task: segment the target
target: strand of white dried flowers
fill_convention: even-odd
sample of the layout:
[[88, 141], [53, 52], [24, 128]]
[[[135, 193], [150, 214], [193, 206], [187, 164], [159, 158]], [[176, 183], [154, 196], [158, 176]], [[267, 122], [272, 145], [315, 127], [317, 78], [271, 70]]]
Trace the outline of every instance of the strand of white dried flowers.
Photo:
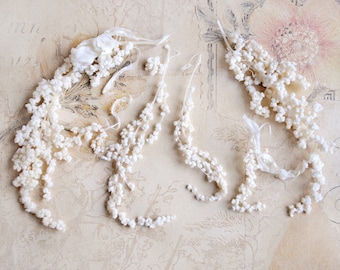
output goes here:
[[[142, 151], [145, 144], [152, 144], [157, 140], [162, 127], [162, 123], [164, 118], [170, 111], [166, 101], [168, 94], [165, 90], [166, 85], [164, 80], [165, 76], [165, 72], [168, 66], [170, 59], [170, 45], [164, 45], [167, 51], [167, 55], [165, 63], [161, 65], [159, 57], [152, 57], [148, 59], [145, 68], [151, 75], [161, 74], [162, 77], [157, 87], [157, 92], [152, 101], [146, 104], [138, 118], [127, 125], [120, 133], [120, 141], [102, 148], [101, 144], [94, 146], [95, 151], [100, 154], [101, 158], [108, 161], [112, 161], [115, 173], [109, 178], [108, 185], [109, 198], [107, 202], [107, 209], [111, 217], [119, 220], [121, 224], [134, 228], [138, 225], [153, 228], [161, 226], [165, 223], [169, 222], [175, 218], [175, 216], [159, 216], [155, 218], [147, 217], [128, 218], [125, 212], [118, 210], [122, 203], [124, 195], [123, 185], [125, 184], [132, 192], [135, 187], [134, 183], [128, 182], [126, 173], [131, 172], [133, 164], [143, 158]], [[151, 127], [151, 123], [154, 119], [154, 111], [159, 110], [159, 117]], [[155, 63], [152, 67], [150, 63]]]
[[[310, 85], [304, 77], [298, 73], [295, 63], [284, 61], [278, 62], [254, 40], [245, 40], [239, 33], [233, 33], [226, 35], [219, 21], [218, 25], [228, 49], [226, 53], [225, 58], [230, 70], [234, 72], [236, 80], [243, 82], [251, 98], [250, 108], [258, 115], [268, 118], [272, 111], [275, 115], [275, 121], [279, 123], [285, 123], [286, 129], [291, 130], [297, 141], [298, 147], [306, 150], [308, 157], [299, 164], [296, 170], [290, 171], [279, 170], [276, 164], [268, 153], [261, 153], [259, 145], [259, 130], [258, 126], [253, 129], [253, 140], [258, 142], [254, 149], [250, 149], [244, 160], [246, 167], [246, 179], [239, 189], [239, 194], [232, 200], [233, 210], [243, 212], [260, 211], [265, 207], [261, 202], [250, 204], [246, 200], [252, 193], [251, 189], [256, 187], [255, 181], [256, 177], [255, 171], [259, 170], [270, 173], [283, 180], [300, 175], [309, 167], [311, 168], [312, 181], [310, 187], [310, 192], [297, 203], [288, 207], [289, 214], [292, 218], [295, 213], [310, 213], [312, 201], [318, 202], [322, 200], [321, 186], [325, 184], [325, 179], [322, 173], [323, 163], [318, 152], [320, 150], [327, 152], [332, 151], [330, 146], [321, 136], [314, 134], [319, 128], [315, 121], [318, 112], [322, 110], [322, 106], [314, 102], [310, 107], [304, 96], [298, 98], [294, 92], [288, 89], [292, 84], [296, 88], [306, 90]], [[245, 120], [251, 128], [255, 124], [249, 120]], [[270, 163], [272, 168], [266, 168], [266, 162]], [[262, 106], [265, 101], [270, 106]]]
[[187, 184], [187, 189], [194, 194], [196, 199], [202, 201], [217, 201], [223, 198], [227, 193], [227, 183], [225, 179], [226, 173], [221, 165], [219, 165], [216, 158], [212, 158], [208, 152], [204, 151], [193, 145], [193, 137], [192, 135], [194, 128], [190, 118], [190, 114], [194, 108], [194, 103], [192, 97], [193, 92], [195, 91], [195, 87], [191, 85], [192, 79], [198, 68], [201, 63], [201, 55], [196, 55], [191, 59], [190, 63], [183, 67], [182, 70], [186, 70], [193, 66], [191, 63], [197, 57], [197, 61], [195, 65], [188, 84], [181, 112], [178, 120], [174, 122], [175, 129], [174, 132], [175, 141], [179, 150], [185, 159], [185, 164], [189, 165], [192, 168], [198, 168], [202, 173], [206, 175], [208, 182], [215, 182], [219, 190], [211, 196], [206, 196], [198, 192], [197, 188]]
[[[135, 64], [131, 64], [125, 67], [121, 66], [134, 48], [139, 52], [135, 45], [158, 45], [167, 40], [168, 36], [155, 40], [144, 39], [127, 29], [121, 28], [113, 28], [96, 37], [81, 42], [77, 47], [72, 49], [70, 56], [65, 59], [63, 65], [56, 70], [53, 79], [49, 80], [43, 79], [33, 93], [33, 96], [26, 105], [27, 110], [32, 115], [29, 122], [17, 131], [14, 141], [19, 146], [12, 159], [14, 168], [19, 174], [13, 181], [13, 185], [19, 188], [20, 193], [19, 198], [26, 211], [31, 213], [40, 219], [44, 225], [63, 232], [66, 227], [64, 221], [54, 219], [50, 210], [37, 204], [33, 198], [33, 193], [42, 193], [42, 201], [49, 202], [52, 198], [50, 190], [53, 184], [52, 177], [58, 161], [71, 162], [72, 158], [69, 152], [70, 147], [83, 145], [83, 141], [89, 142], [95, 154], [101, 154], [102, 150], [99, 146], [103, 145], [107, 135], [104, 127], [97, 123], [93, 123], [89, 126], [84, 128], [73, 128], [71, 132], [66, 132], [64, 126], [60, 124], [58, 112], [61, 108], [61, 101], [69, 89], [75, 84], [79, 82], [83, 74], [88, 74], [92, 88], [100, 84], [100, 79], [110, 76], [115, 71], [103, 89], [102, 94], [108, 93], [117, 77], [123, 72], [133, 68]], [[111, 127], [118, 128], [120, 123], [119, 119], [114, 111], [115, 103], [110, 110], [117, 120], [117, 124]], [[163, 93], [159, 89], [159, 96]], [[160, 130], [156, 129], [155, 134]]]
[[233, 210], [239, 212], [250, 212], [263, 210], [266, 206], [265, 204], [259, 201], [251, 204], [247, 202], [249, 196], [253, 194], [253, 189], [256, 188], [256, 171], [260, 171], [268, 173], [282, 180], [298, 177], [300, 175], [309, 167], [311, 168], [312, 182], [310, 188], [310, 195], [305, 196], [295, 205], [289, 206], [289, 215], [293, 217], [295, 213], [309, 213], [311, 210], [312, 199], [317, 202], [322, 200], [321, 187], [325, 182], [325, 180], [322, 174], [322, 170], [323, 164], [318, 154], [313, 153], [309, 155], [309, 159], [301, 161], [294, 170], [287, 171], [279, 167], [266, 148], [265, 152], [261, 152], [260, 143], [260, 131], [263, 126], [259, 127], [255, 122], [246, 117], [244, 117], [249, 129], [252, 134], [252, 138], [253, 148], [250, 148], [244, 159], [246, 177], [245, 182], [241, 184], [238, 190], [240, 192], [231, 200]]

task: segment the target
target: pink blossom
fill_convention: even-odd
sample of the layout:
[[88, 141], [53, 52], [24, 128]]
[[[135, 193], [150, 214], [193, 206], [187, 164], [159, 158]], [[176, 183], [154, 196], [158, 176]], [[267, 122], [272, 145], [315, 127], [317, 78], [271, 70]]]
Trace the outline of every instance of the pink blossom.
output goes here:
[[262, 7], [255, 10], [250, 17], [249, 24], [250, 32], [253, 38], [258, 42], [274, 57], [279, 61], [283, 60], [295, 62], [299, 72], [306, 76], [311, 83], [324, 85], [331, 88], [340, 88], [340, 82], [339, 69], [340, 63], [340, 5], [335, 1], [327, 0], [323, 1], [313, 0], [307, 0], [303, 6], [296, 6], [292, 3], [288, 1], [276, 0], [266, 0]]

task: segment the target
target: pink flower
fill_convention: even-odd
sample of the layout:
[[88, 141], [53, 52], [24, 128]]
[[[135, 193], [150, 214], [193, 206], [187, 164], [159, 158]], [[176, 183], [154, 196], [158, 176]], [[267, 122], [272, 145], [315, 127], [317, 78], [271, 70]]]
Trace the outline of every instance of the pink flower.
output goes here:
[[303, 6], [296, 6], [289, 1], [275, 0], [266, 0], [262, 7], [255, 10], [249, 18], [249, 25], [250, 33], [256, 41], [260, 43], [269, 53], [279, 61], [284, 60], [292, 61], [296, 63], [299, 71], [312, 83], [316, 84], [320, 84], [334, 89], [340, 87], [340, 6], [335, 0], [307, 0]]

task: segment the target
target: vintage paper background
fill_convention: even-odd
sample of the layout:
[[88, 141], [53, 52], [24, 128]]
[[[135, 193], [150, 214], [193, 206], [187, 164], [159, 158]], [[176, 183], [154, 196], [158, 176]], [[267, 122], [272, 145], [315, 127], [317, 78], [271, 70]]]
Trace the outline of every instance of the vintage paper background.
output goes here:
[[[0, 148], [1, 170], [0, 193], [0, 269], [340, 269], [340, 108], [340, 1], [332, 0], [273, 0], [225, 1], [215, 0], [139, 1], [78, 0], [72, 1], [14, 0], [0, 2], [1, 34], [0, 67]], [[96, 35], [114, 26], [129, 28], [148, 38], [158, 38], [164, 34], [171, 34], [170, 46], [181, 54], [171, 61], [167, 78], [171, 113], [166, 120], [159, 142], [145, 148], [143, 161], [139, 162], [131, 176], [137, 184], [137, 190], [126, 197], [125, 208], [131, 216], [141, 214], [175, 214], [178, 218], [173, 222], [155, 230], [144, 229], [128, 230], [107, 217], [104, 205], [106, 198], [106, 180], [111, 171], [110, 165], [98, 160], [85, 150], [74, 152], [75, 160], [70, 164], [61, 164], [55, 175], [53, 193], [55, 214], [66, 221], [68, 227], [65, 233], [56, 232], [44, 227], [31, 215], [25, 212], [18, 200], [18, 191], [10, 184], [16, 175], [12, 168], [11, 158], [16, 148], [13, 142], [15, 130], [28, 121], [24, 106], [39, 81], [43, 78], [50, 78], [72, 47], [84, 39]], [[288, 218], [285, 206], [297, 202], [308, 184], [308, 174], [284, 183], [265, 174], [260, 174], [256, 194], [268, 207], [263, 213], [239, 214], [230, 211], [230, 201], [243, 178], [242, 158], [247, 150], [249, 135], [242, 119], [243, 113], [254, 117], [248, 108], [249, 100], [242, 86], [234, 80], [224, 64], [224, 48], [222, 42], [217, 41], [213, 16], [218, 16], [226, 30], [236, 30], [259, 41], [277, 58], [297, 61], [300, 70], [315, 85], [308, 97], [310, 102], [318, 101], [325, 107], [319, 118], [320, 132], [327, 140], [335, 143], [334, 155], [324, 154], [326, 183], [323, 189], [324, 201], [318, 205], [314, 204], [312, 214]], [[172, 135], [173, 129], [172, 123], [178, 116], [188, 77], [180, 69], [196, 53], [202, 53], [203, 63], [194, 81], [198, 89], [195, 93], [196, 106], [193, 117], [196, 129], [194, 136], [196, 145], [217, 157], [228, 173], [229, 195], [218, 203], [204, 203], [196, 201], [184, 187], [190, 182], [208, 194], [214, 190], [198, 172], [185, 166], [176, 150]], [[287, 168], [300, 158], [292, 137], [282, 126], [271, 122], [272, 134], [263, 129], [263, 146], [269, 148], [279, 164]], [[134, 95], [135, 99], [129, 114], [121, 112], [123, 121], [128, 122], [150, 97], [153, 89], [146, 87], [142, 72], [130, 72], [120, 79], [121, 90]], [[82, 121], [89, 118], [86, 102], [76, 104], [75, 116]], [[160, 52], [145, 49], [147, 54], [156, 55]], [[265, 122], [263, 118], [253, 117], [260, 124]]]

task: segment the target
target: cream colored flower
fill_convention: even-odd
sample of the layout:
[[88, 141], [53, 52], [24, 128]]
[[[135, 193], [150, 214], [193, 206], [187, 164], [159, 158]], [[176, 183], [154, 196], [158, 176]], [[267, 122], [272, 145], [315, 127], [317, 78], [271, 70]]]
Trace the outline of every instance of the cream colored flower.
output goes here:
[[340, 6], [335, 1], [329, 0], [320, 1], [318, 0], [307, 0], [303, 6], [296, 6], [289, 1], [275, 0], [266, 0], [262, 7], [255, 10], [250, 17], [249, 22], [250, 33], [256, 41], [260, 43], [270, 54], [278, 60], [292, 61], [296, 63], [299, 71], [312, 83], [321, 84], [334, 89], [340, 87], [340, 78], [339, 74], [340, 60]]

